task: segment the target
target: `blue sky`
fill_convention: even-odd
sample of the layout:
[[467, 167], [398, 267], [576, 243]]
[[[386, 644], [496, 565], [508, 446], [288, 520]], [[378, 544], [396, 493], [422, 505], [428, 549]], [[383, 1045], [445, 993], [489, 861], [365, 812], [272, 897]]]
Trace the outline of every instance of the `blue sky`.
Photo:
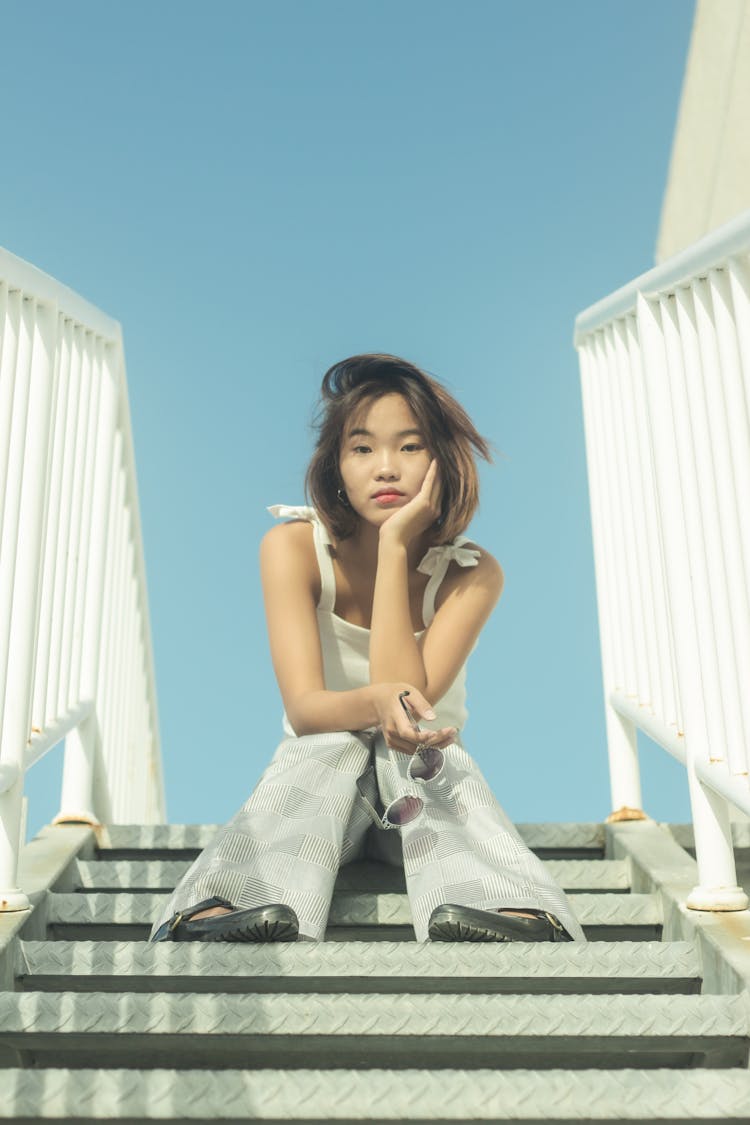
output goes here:
[[[301, 480], [310, 450], [310, 419], [322, 373], [332, 362], [358, 351], [402, 353], [446, 381], [499, 451], [494, 466], [483, 469], [482, 507], [471, 533], [501, 560], [506, 589], [470, 665], [467, 744], [515, 820], [600, 820], [610, 811], [582, 416], [572, 322], [579, 311], [651, 266], [693, 14], [688, 0], [534, 2], [414, 0], [295, 0], [201, 3], [44, 3], [3, 7], [3, 173], [0, 179], [0, 244], [74, 288], [121, 322], [124, 332], [142, 514], [170, 821], [225, 820], [252, 788], [279, 739], [281, 706], [268, 658], [257, 569], [257, 544], [270, 522], [265, 505], [302, 502]], [[686, 787], [680, 767], [644, 743], [644, 808], [659, 819], [687, 819]], [[60, 753], [31, 771], [29, 827], [35, 830], [56, 811]]]

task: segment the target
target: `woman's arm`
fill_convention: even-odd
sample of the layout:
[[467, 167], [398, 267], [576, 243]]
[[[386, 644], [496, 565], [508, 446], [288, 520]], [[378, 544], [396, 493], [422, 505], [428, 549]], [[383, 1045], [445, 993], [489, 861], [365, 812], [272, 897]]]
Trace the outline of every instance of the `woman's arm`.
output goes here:
[[459, 569], [458, 564], [452, 564], [453, 576], [449, 570], [441, 586], [434, 619], [420, 639], [420, 646], [426, 674], [425, 684], [418, 684], [428, 699], [438, 702], [449, 689], [460, 669], [468, 658], [503, 589], [504, 575], [501, 566], [493, 556], [482, 550], [476, 567]]
[[446, 693], [472, 649], [502, 591], [504, 574], [498, 562], [488, 553], [482, 552], [476, 568], [452, 568], [457, 573], [446, 575], [440, 591], [439, 603], [433, 621], [418, 642], [412, 630], [408, 585], [408, 545], [431, 524], [439, 512], [439, 485], [436, 462], [432, 462], [418, 495], [381, 526], [371, 631], [370, 664], [371, 683], [404, 678], [415, 684], [433, 705]]
[[[286, 711], [293, 729], [299, 735], [338, 730], [357, 730], [381, 725], [390, 745], [413, 751], [418, 740], [398, 702], [398, 691], [409, 690], [412, 707], [421, 718], [433, 717], [428, 703], [416, 686], [408, 682], [384, 682], [337, 693], [325, 688], [322, 656], [316, 609], [318, 590], [318, 571], [310, 523], [298, 521], [272, 528], [263, 538], [260, 553], [261, 573], [272, 661]], [[421, 741], [435, 745], [447, 732], [439, 730]]]
[[409, 546], [433, 524], [440, 512], [440, 487], [437, 470], [437, 461], [432, 460], [418, 494], [386, 520], [380, 528], [378, 553], [371, 625], [370, 652], [370, 674], [372, 683], [401, 678], [407, 679], [424, 689], [427, 679], [423, 658], [412, 629], [409, 593]]
[[[381, 615], [378, 633], [379, 646], [373, 654], [371, 645], [371, 677], [374, 684], [382, 680], [409, 679], [434, 706], [445, 695], [468, 657], [502, 592], [505, 577], [500, 564], [489, 554], [482, 551], [476, 566], [471, 568], [451, 567], [441, 587], [435, 617], [418, 641], [413, 634], [408, 599], [408, 582], [405, 555], [383, 552]], [[373, 611], [373, 634], [376, 626], [375, 605]], [[381, 579], [381, 564], [379, 555], [378, 578]]]

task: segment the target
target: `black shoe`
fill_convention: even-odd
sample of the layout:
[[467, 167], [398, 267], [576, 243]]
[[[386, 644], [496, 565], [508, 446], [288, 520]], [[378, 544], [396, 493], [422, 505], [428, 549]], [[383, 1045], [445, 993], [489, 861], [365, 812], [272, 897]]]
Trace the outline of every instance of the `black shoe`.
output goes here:
[[[299, 928], [298, 919], [293, 909], [286, 905], [276, 904], [235, 911], [231, 902], [218, 897], [202, 901], [187, 910], [177, 913], [159, 927], [150, 942], [173, 941], [194, 941], [263, 942], [278, 941], [291, 942], [297, 939]], [[232, 908], [231, 912], [188, 921], [195, 914], [215, 906]]]
[[467, 941], [502, 942], [517, 941], [528, 942], [535, 941], [556, 942], [573, 940], [557, 918], [548, 912], [539, 911], [537, 917], [531, 918], [515, 914], [504, 914], [452, 904], [437, 906], [430, 917], [428, 933], [432, 941]]

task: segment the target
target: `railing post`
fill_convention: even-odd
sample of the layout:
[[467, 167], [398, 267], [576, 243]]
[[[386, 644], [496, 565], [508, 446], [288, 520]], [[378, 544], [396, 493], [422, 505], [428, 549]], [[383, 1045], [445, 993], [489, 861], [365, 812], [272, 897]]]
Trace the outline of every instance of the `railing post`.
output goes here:
[[20, 457], [11, 457], [22, 471], [12, 503], [6, 505], [5, 520], [17, 523], [17, 536], [8, 536], [6, 543], [15, 543], [15, 577], [10, 622], [8, 651], [12, 656], [7, 665], [0, 745], [0, 761], [7, 786], [0, 794], [0, 912], [28, 909], [29, 901], [17, 885], [17, 869], [21, 827], [24, 774], [24, 751], [31, 734], [30, 724], [46, 493], [57, 312], [55, 308], [24, 297], [21, 302], [19, 326], [19, 366], [29, 366], [28, 400], [14, 416], [11, 441]]
[[745, 910], [748, 905], [748, 897], [737, 883], [729, 805], [725, 799], [702, 783], [696, 775], [688, 743], [687, 748], [687, 769], [694, 834], [699, 883], [690, 893], [686, 901], [688, 908], [698, 910], [724, 911]]
[[[86, 579], [79, 698], [96, 701], [97, 685], [101, 653], [103, 598], [108, 529], [108, 513], [113, 465], [114, 436], [117, 424], [118, 404], [118, 365], [120, 346], [109, 345], [97, 373], [100, 382], [95, 430], [96, 444], [93, 472], [93, 489], [89, 555]], [[95, 777], [99, 736], [99, 720], [96, 705], [94, 711], [66, 737], [60, 811], [52, 823], [61, 823], [74, 821], [99, 824], [102, 811], [95, 808]]]
[[605, 719], [607, 736], [612, 812], [607, 818], [608, 822], [645, 819], [645, 814], [642, 810], [642, 803], [636, 727], [633, 722], [618, 714], [609, 701], [605, 690]]

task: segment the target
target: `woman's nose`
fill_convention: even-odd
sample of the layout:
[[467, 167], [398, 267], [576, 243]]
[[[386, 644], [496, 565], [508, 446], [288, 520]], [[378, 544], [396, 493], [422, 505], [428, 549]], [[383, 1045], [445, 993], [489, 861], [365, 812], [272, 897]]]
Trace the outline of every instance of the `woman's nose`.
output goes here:
[[377, 479], [386, 479], [390, 480], [398, 478], [398, 470], [393, 460], [387, 456], [383, 456], [380, 460], [380, 464], [376, 473]]

